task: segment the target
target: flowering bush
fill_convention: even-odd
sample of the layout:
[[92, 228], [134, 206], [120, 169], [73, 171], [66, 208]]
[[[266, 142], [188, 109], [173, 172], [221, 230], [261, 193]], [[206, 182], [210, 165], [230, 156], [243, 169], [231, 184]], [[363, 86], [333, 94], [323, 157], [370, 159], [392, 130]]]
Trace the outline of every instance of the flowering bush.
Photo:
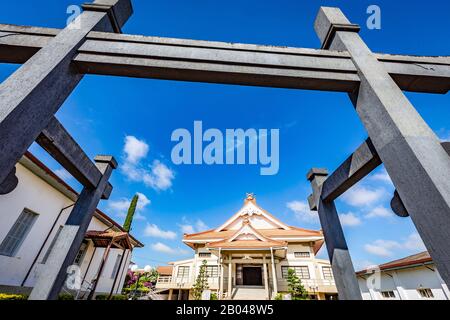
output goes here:
[[148, 272], [138, 272], [128, 271], [125, 282], [124, 292], [128, 292], [129, 293], [135, 291], [135, 290], [143, 293], [149, 291], [156, 283], [158, 277], [158, 273], [155, 268]]

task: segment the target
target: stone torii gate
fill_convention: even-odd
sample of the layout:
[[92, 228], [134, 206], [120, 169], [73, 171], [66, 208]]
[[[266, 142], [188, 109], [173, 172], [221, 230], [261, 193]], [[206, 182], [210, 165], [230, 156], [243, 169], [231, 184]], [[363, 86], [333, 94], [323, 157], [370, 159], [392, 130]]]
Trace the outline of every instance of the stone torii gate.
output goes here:
[[313, 170], [309, 175], [314, 191], [310, 204], [318, 209], [339, 293], [342, 299], [361, 299], [354, 272], [333, 200], [382, 162], [385, 166], [397, 190], [394, 203], [401, 204], [411, 217], [446, 284], [450, 285], [450, 174], [450, 158], [439, 140], [403, 94], [402, 90], [429, 93], [447, 93], [450, 88], [450, 57], [423, 57], [372, 53], [358, 34], [359, 26], [350, 23], [338, 8], [321, 7], [315, 23], [315, 29], [322, 43], [322, 49], [290, 48], [162, 38], [120, 34], [121, 28], [133, 12], [130, 0], [97, 0], [83, 6], [84, 12], [63, 30], [45, 28], [0, 25], [0, 62], [24, 64], [0, 85], [0, 192], [5, 193], [12, 191], [17, 183], [15, 175], [15, 164], [35, 140], [39, 143], [85, 186], [66, 226], [58, 239], [46, 265], [46, 274], [40, 276], [30, 298], [35, 299], [55, 299], [66, 278], [66, 269], [73, 259], [81, 242], [83, 225], [92, 213], [100, 198], [107, 198], [112, 189], [107, 181], [116, 163], [111, 157], [98, 157], [98, 169], [87, 157], [54, 116], [57, 111], [85, 74], [94, 74], [300, 89], [347, 92], [370, 138], [333, 174], [327, 180], [325, 171]]

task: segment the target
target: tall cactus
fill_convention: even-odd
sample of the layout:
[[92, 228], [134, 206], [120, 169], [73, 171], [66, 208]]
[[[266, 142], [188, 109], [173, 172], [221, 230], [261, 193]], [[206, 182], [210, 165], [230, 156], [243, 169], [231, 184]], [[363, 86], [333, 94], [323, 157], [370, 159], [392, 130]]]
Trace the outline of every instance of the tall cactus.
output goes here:
[[137, 203], [139, 198], [140, 197], [136, 194], [132, 199], [130, 205], [123, 227], [123, 228], [126, 232], [130, 232], [131, 228], [131, 226], [134, 214], [136, 210]]

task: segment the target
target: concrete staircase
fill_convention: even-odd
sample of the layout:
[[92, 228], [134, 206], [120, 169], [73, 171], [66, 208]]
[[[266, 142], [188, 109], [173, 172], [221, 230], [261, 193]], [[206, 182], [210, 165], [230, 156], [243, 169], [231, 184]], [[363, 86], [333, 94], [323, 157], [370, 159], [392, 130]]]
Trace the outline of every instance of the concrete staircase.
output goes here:
[[234, 288], [232, 293], [231, 300], [267, 300], [267, 296], [264, 287], [258, 286], [238, 286]]

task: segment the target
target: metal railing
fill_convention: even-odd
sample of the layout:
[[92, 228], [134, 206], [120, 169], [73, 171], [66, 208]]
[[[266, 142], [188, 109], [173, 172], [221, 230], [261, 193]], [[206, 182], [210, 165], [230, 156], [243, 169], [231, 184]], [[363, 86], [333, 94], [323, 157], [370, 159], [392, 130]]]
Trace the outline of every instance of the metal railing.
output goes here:
[[[183, 277], [163, 276], [159, 276], [157, 281], [157, 285], [160, 284], [173, 285], [176, 287], [193, 285], [195, 281], [195, 279], [191, 277]], [[208, 277], [208, 282], [209, 286], [219, 286], [219, 277]], [[224, 282], [226, 282], [226, 278], [224, 278]]]

